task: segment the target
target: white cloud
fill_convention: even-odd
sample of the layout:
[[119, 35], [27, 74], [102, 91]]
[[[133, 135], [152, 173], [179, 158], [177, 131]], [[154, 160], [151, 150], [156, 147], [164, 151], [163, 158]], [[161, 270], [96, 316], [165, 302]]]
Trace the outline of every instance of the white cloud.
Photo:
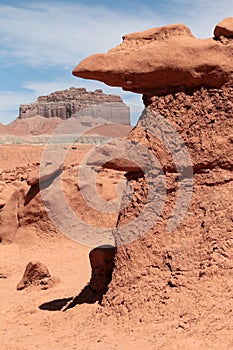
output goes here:
[[179, 21], [189, 25], [194, 33], [199, 36], [211, 36], [214, 25], [233, 10], [233, 0], [226, 0], [220, 4], [218, 0], [198, 0], [194, 2], [187, 0], [171, 0], [163, 3], [168, 12], [158, 12], [155, 5], [154, 10], [150, 10], [143, 6], [139, 8], [137, 3], [131, 13], [114, 9], [98, 6], [90, 6], [79, 3], [51, 2], [46, 3], [41, 2], [28, 4], [27, 7], [7, 6], [0, 6], [0, 35], [1, 39], [0, 48], [1, 55], [0, 60], [1, 64], [6, 65], [17, 63], [29, 64], [34, 67], [41, 66], [46, 67], [59, 65], [63, 67], [71, 68], [83, 58], [91, 53], [104, 52], [119, 43], [122, 34]]
[[4, 55], [7, 51], [8, 59], [7, 64], [15, 62], [15, 58], [19, 62], [27, 63], [32, 66], [49, 66], [60, 65], [69, 67], [72, 66], [87, 55], [97, 51], [101, 52], [107, 50], [118, 43], [122, 35], [128, 32], [138, 30], [142, 30], [146, 27], [156, 26], [161, 24], [161, 19], [153, 13], [144, 10], [144, 13], [136, 14], [131, 14], [96, 6], [92, 7], [81, 4], [71, 4], [58, 2], [55, 7], [53, 2], [45, 4], [41, 3], [35, 5], [31, 4], [29, 8], [23, 8], [8, 6], [0, 6], [0, 27], [1, 45], [4, 49]]

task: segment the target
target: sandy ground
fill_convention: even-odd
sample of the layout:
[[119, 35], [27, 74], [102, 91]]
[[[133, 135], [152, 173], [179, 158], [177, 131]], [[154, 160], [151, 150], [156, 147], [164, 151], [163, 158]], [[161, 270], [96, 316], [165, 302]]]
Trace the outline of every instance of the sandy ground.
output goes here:
[[[128, 349], [130, 340], [131, 348], [138, 349], [146, 345], [146, 349], [153, 349], [153, 333], [151, 327], [143, 327], [139, 324], [122, 324], [109, 315], [109, 323], [106, 319], [101, 322], [99, 311], [96, 315], [96, 310], [100, 308], [98, 304], [82, 304], [63, 312], [58, 309], [79, 293], [89, 280], [90, 272], [88, 257], [89, 248], [81, 246], [65, 239], [36, 242], [37, 246], [22, 246], [14, 244], [0, 247], [0, 265], [7, 277], [0, 279], [1, 287], [0, 292], [1, 302], [1, 349], [10, 350], [59, 349]], [[35, 259], [45, 263], [52, 275], [61, 277], [61, 282], [56, 286], [47, 290], [30, 289], [21, 291], [16, 291], [16, 286], [20, 279], [28, 261]]]
[[[177, 319], [165, 317], [164, 320], [155, 315], [154, 320], [148, 319], [146, 314], [142, 317], [122, 317], [110, 312], [103, 312], [103, 308], [100, 304], [86, 302], [64, 311], [65, 306], [70, 302], [72, 298], [78, 295], [89, 281], [91, 272], [88, 255], [90, 251], [90, 247], [83, 246], [61, 235], [43, 237], [42, 232], [37, 232], [36, 228], [29, 227], [31, 239], [27, 240], [18, 238], [13, 244], [6, 245], [0, 244], [0, 297], [1, 301], [0, 312], [0, 350], [70, 350], [74, 349], [85, 350], [125, 349], [183, 350], [228, 350], [233, 349], [232, 317], [232, 289], [228, 288], [221, 304], [220, 288], [212, 296], [209, 313], [201, 314], [196, 314], [196, 318], [177, 322]], [[1, 171], [11, 170], [15, 175], [17, 167], [25, 167], [39, 162], [43, 150], [43, 146], [0, 146]], [[16, 287], [22, 276], [26, 265], [30, 261], [40, 261], [47, 266], [52, 276], [58, 277], [61, 281], [51, 289], [41, 290], [37, 287], [33, 287], [17, 292]], [[69, 162], [79, 162], [86, 150], [84, 145], [82, 149], [70, 156]], [[221, 313], [226, 313], [227, 317], [224, 321], [220, 317]], [[202, 299], [199, 303], [207, 303], [208, 301]], [[211, 281], [207, 281], [207, 287]], [[174, 309], [178, 306], [174, 305]]]
[[[68, 303], [71, 298], [79, 294], [90, 278], [90, 270], [88, 258], [89, 248], [81, 246], [67, 239], [59, 239], [39, 240], [36, 244], [16, 244], [0, 246], [0, 259], [1, 273], [5, 274], [5, 278], [0, 279], [1, 314], [0, 319], [0, 325], [1, 349], [8, 350], [41, 350], [46, 348], [51, 350], [90, 349], [120, 349], [124, 350], [129, 349], [175, 349], [199, 350], [210, 349], [232, 349], [230, 340], [231, 336], [231, 328], [227, 329], [226, 325], [219, 326], [217, 316], [213, 328], [217, 325], [220, 329], [216, 332], [216, 338], [210, 337], [205, 332], [205, 319], [197, 325], [195, 321], [189, 324], [178, 324], [171, 320], [160, 321], [155, 319], [151, 324], [138, 319], [130, 320], [116, 318], [112, 315], [101, 317], [101, 307], [98, 303], [92, 304], [85, 303], [63, 312], [60, 308]], [[46, 290], [29, 289], [21, 291], [16, 291], [16, 286], [21, 278], [26, 265], [29, 260], [38, 260], [45, 263], [52, 275], [60, 277], [61, 282], [53, 288]], [[230, 320], [226, 320], [229, 326]], [[223, 342], [221, 347], [221, 337]]]

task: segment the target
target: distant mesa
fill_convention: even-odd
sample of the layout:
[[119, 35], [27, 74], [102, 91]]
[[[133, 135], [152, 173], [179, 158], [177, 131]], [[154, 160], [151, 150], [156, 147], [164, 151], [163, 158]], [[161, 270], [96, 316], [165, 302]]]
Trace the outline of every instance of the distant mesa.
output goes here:
[[[98, 135], [106, 134], [106, 128], [102, 131], [101, 126], [105, 126], [112, 123], [119, 125], [118, 130], [118, 136], [124, 136], [131, 130], [130, 123], [130, 108], [125, 104], [120, 96], [112, 94], [104, 94], [102, 90], [98, 89], [92, 92], [88, 91], [84, 88], [78, 88], [72, 87], [68, 89], [54, 92], [46, 96], [40, 96], [35, 102], [28, 104], [20, 105], [18, 118], [8, 125], [4, 125], [0, 124], [0, 135], [30, 136], [49, 135], [55, 132], [59, 134], [67, 134], [78, 133], [82, 134], [89, 130], [98, 127], [95, 131]], [[108, 127], [108, 132], [113, 133]]]
[[42, 96], [38, 97], [37, 101], [33, 103], [24, 105], [20, 105], [19, 112], [19, 118], [30, 118], [38, 115], [47, 118], [59, 118], [65, 120], [74, 117], [80, 118], [87, 117], [91, 117], [95, 119], [100, 118], [110, 122], [120, 123], [130, 125], [130, 114], [129, 107], [127, 107], [120, 96], [111, 94], [104, 94], [99, 88], [93, 92], [89, 92], [84, 88], [78, 88], [72, 87], [65, 90], [54, 92], [46, 96]]

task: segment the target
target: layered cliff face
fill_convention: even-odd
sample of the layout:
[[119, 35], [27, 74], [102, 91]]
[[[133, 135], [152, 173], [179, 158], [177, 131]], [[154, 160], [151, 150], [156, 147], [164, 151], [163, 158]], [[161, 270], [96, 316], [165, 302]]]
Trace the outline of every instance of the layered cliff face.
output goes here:
[[72, 117], [82, 118], [91, 117], [95, 119], [100, 118], [107, 120], [108, 122], [112, 122], [126, 124], [130, 124], [130, 119], [129, 108], [125, 105], [120, 97], [116, 95], [108, 95], [103, 93], [102, 90], [96, 90], [93, 92], [89, 92], [84, 88], [77, 88], [71, 87], [70, 89], [54, 92], [47, 96], [42, 96], [37, 99], [37, 101], [31, 104], [24, 105], [20, 105], [19, 114], [19, 118], [30, 118], [38, 115], [47, 118], [59, 118], [65, 120]]
[[[219, 314], [220, 324], [224, 324], [224, 318], [230, 317], [229, 291], [232, 287], [233, 230], [232, 203], [233, 177], [232, 129], [233, 101], [233, 67], [232, 63], [233, 45], [233, 18], [227, 18], [215, 28], [215, 38], [203, 40], [194, 38], [189, 29], [182, 25], [175, 25], [153, 29], [124, 36], [122, 45], [102, 55], [94, 55], [81, 62], [74, 70], [75, 75], [86, 78], [98, 79], [110, 85], [121, 86], [125, 89], [142, 93], [146, 108], [139, 120], [138, 124], [129, 135], [129, 139], [144, 146], [160, 164], [162, 170], [158, 174], [166, 185], [164, 205], [158, 218], [149, 229], [144, 232], [144, 227], [154, 214], [152, 209], [142, 222], [130, 234], [135, 236], [135, 240], [117, 248], [112, 281], [103, 302], [106, 311], [110, 308], [121, 315], [137, 314], [142, 321], [148, 313], [154, 319], [180, 320], [184, 329], [202, 315], [203, 326], [208, 327], [215, 314]], [[127, 237], [127, 224], [136, 220], [147, 205], [149, 184], [145, 173], [139, 169], [131, 171], [126, 167], [128, 181], [135, 191], [129, 203], [120, 213], [115, 238], [119, 243], [119, 234]], [[183, 141], [181, 147], [172, 147], [173, 140], [166, 141], [169, 130], [163, 128], [164, 123], [170, 126]], [[169, 221], [182, 211], [182, 219], [168, 232], [167, 228]], [[192, 167], [177, 164], [188, 155]], [[179, 197], [183, 183], [191, 180], [192, 184], [183, 189], [183, 197]], [[179, 201], [178, 212], [173, 211]], [[178, 152], [186, 148], [187, 154]], [[153, 190], [160, 194], [160, 187]], [[215, 312], [209, 313], [209, 308]]]

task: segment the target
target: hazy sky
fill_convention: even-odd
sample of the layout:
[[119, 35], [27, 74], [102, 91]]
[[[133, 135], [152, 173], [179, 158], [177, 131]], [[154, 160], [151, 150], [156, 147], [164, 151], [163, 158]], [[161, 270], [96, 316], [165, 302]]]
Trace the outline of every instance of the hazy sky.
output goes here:
[[72, 86], [85, 87], [90, 91], [100, 87], [107, 93], [117, 93], [121, 95], [131, 108], [134, 122], [142, 109], [141, 96], [124, 92], [119, 88], [112, 88], [98, 82], [84, 80], [73, 77], [71, 73], [76, 64], [88, 55], [99, 52], [105, 52], [120, 43], [122, 35], [135, 31], [140, 31], [153, 27], [175, 23], [183, 23], [189, 26], [196, 37], [211, 37], [215, 25], [225, 17], [233, 16], [233, 0], [225, 0], [221, 2], [215, 0], [174, 0], [156, 1], [149, 0], [137, 1], [118, 0], [113, 6], [112, 1], [103, 0], [99, 1], [74, 1], [70, 0], [50, 1], [22, 1], [0, 0], [0, 63], [1, 67], [0, 76], [0, 123], [8, 123], [17, 117], [19, 104], [32, 102], [40, 95], [44, 95], [57, 90], [68, 88]]

